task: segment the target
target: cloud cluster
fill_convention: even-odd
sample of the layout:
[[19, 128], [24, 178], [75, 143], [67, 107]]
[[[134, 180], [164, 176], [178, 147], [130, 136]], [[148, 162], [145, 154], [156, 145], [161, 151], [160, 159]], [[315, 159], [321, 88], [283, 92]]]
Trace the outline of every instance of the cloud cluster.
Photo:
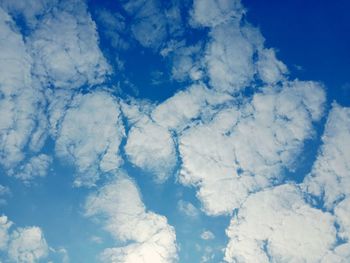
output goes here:
[[219, 111], [211, 118], [185, 130], [179, 138], [179, 150], [182, 161], [182, 165], [180, 173], [180, 182], [186, 185], [194, 185], [199, 187], [198, 196], [203, 203], [205, 211], [210, 214], [230, 213], [243, 202], [249, 193], [274, 184], [281, 180], [283, 169], [293, 169], [295, 158], [302, 149], [304, 141], [312, 136], [313, 132], [312, 123], [320, 118], [325, 98], [321, 87], [317, 83], [296, 81], [286, 83], [281, 87], [266, 88], [263, 92], [255, 94], [252, 99], [241, 106], [232, 105]]
[[46, 241], [42, 231], [39, 227], [33, 226], [34, 227], [17, 228], [10, 233], [10, 228], [13, 224], [6, 216], [2, 215], [0, 218], [0, 251], [5, 251], [8, 257], [11, 262], [24, 263], [34, 263], [48, 256], [49, 248]]
[[177, 258], [176, 236], [173, 227], [168, 224], [165, 217], [146, 210], [136, 185], [130, 178], [123, 174], [118, 174], [116, 178], [93, 194], [89, 196], [85, 204], [86, 216], [100, 219], [104, 227], [115, 239], [126, 243], [124, 246], [105, 249], [101, 256], [102, 262], [126, 262], [131, 263], [135, 262], [166, 263], [175, 262]]
[[31, 75], [32, 61], [24, 42], [22, 36], [11, 17], [0, 7], [0, 29], [1, 33], [0, 42], [0, 59], [3, 63], [0, 64], [1, 71], [0, 82], [0, 113], [1, 117], [0, 128], [0, 162], [6, 169], [10, 169], [25, 159], [25, 148], [32, 152], [37, 152], [42, 146], [46, 137], [45, 133], [46, 119], [43, 110], [45, 103], [40, 87], [37, 87]]
[[[253, 261], [258, 258], [262, 262], [268, 262], [272, 261], [285, 262], [295, 261], [302, 262], [346, 262], [349, 256], [350, 221], [348, 216], [350, 211], [347, 182], [350, 176], [347, 166], [349, 162], [347, 145], [350, 141], [350, 127], [349, 108], [343, 108], [335, 103], [329, 114], [323, 137], [323, 145], [311, 172], [300, 185], [285, 184], [249, 195], [232, 220], [230, 226], [227, 230], [227, 234], [230, 240], [225, 252], [225, 261], [230, 262], [240, 262]], [[324, 206], [324, 210], [314, 207], [318, 199], [318, 207]]]

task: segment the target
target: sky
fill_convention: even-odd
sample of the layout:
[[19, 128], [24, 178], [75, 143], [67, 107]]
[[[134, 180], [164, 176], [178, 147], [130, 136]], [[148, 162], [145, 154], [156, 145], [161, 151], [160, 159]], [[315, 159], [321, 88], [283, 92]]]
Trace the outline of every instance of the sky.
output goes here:
[[39, 262], [62, 263], [104, 262], [109, 263], [206, 263], [276, 262], [347, 263], [350, 257], [350, 54], [349, 2], [344, 0], [331, 1], [177, 0], [104, 0], [0, 0], [0, 262], [29, 263]]

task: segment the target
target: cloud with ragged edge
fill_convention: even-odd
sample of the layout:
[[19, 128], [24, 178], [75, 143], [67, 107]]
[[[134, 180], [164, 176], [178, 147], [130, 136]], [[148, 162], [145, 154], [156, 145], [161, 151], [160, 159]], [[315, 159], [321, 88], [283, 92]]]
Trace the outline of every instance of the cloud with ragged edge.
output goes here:
[[[1, 0], [0, 5], [0, 163], [4, 175], [22, 182], [30, 188], [33, 182], [45, 180], [55, 163], [70, 164], [75, 174], [67, 178], [75, 187], [70, 191], [78, 191], [85, 187], [88, 192], [82, 205], [84, 220], [90, 220], [111, 236], [113, 245], [105, 246], [99, 237], [94, 238], [103, 248], [96, 257], [99, 262], [179, 262], [181, 248], [173, 223], [164, 215], [149, 208], [137, 179], [128, 174], [128, 169], [138, 169], [151, 177], [155, 185], [173, 183], [195, 189], [200, 208], [179, 197], [174, 208], [185, 221], [204, 215], [209, 217], [228, 216], [231, 220], [225, 232], [228, 239], [222, 258], [225, 262], [346, 262], [350, 249], [350, 110], [334, 102], [327, 114], [326, 88], [319, 82], [293, 79], [273, 48], [268, 48], [260, 31], [246, 20], [244, 7], [240, 1], [218, 0], [171, 1], [167, 4], [154, 0], [121, 1], [119, 14], [100, 8], [93, 17], [86, 1], [47, 1], [13, 1]], [[132, 97], [128, 92], [126, 82], [114, 81], [121, 74], [128, 74], [122, 51], [130, 50], [136, 46], [160, 56], [167, 64], [169, 78], [184, 87], [163, 101], [153, 101]], [[51, 248], [42, 227], [36, 226], [16, 226], [3, 214], [0, 218], [0, 257], [11, 262], [37, 262], [55, 253], [61, 254], [64, 262], [70, 261], [66, 248]], [[321, 145], [311, 171], [301, 182], [293, 182], [287, 175], [298, 167], [306, 142], [315, 138], [317, 126], [323, 117], [327, 119]], [[7, 200], [10, 193], [17, 194], [9, 186], [0, 184], [0, 205], [11, 205]], [[100, 42], [102, 37], [115, 49], [116, 57], [114, 63]], [[207, 245], [201, 262], [213, 261], [215, 249]], [[218, 238], [209, 229], [198, 236], [208, 242]], [[201, 32], [197, 41], [187, 39], [188, 32]], [[52, 141], [52, 152], [47, 151], [47, 141]], [[132, 83], [132, 75], [126, 78]]]

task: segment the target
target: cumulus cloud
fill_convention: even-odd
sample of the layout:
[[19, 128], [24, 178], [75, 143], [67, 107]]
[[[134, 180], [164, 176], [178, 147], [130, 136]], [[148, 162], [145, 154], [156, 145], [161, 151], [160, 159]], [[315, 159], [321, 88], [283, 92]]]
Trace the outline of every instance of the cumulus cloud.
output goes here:
[[326, 125], [324, 134], [322, 138], [323, 144], [312, 170], [305, 180], [304, 184], [308, 192], [323, 199], [324, 205], [329, 210], [333, 208], [340, 201], [345, 198], [350, 198], [350, 126], [350, 108], [342, 107], [334, 103], [331, 111], [330, 111]]
[[23, 18], [26, 23], [30, 28], [34, 28], [38, 22], [38, 18], [45, 14], [51, 8], [57, 4], [58, 0], [29, 0], [25, 1], [11, 0], [1, 0], [0, 5], [8, 11], [13, 16], [19, 18]]
[[311, 172], [304, 180], [303, 185], [304, 189], [315, 198], [318, 204], [335, 215], [337, 224], [339, 228], [338, 235], [341, 240], [345, 244], [336, 248], [333, 254], [329, 254], [329, 258], [334, 258], [331, 262], [344, 262], [340, 260], [348, 257], [340, 255], [345, 255], [349, 256], [349, 252], [344, 254], [346, 243], [349, 247], [350, 235], [350, 222], [349, 218], [350, 210], [350, 150], [350, 108], [342, 107], [334, 102], [332, 108], [329, 114], [322, 139], [323, 144], [319, 152]]
[[143, 262], [162, 263], [175, 262], [177, 258], [176, 236], [173, 227], [168, 224], [165, 217], [146, 210], [136, 185], [130, 178], [122, 174], [118, 174], [116, 178], [93, 194], [89, 196], [85, 204], [86, 216], [92, 217], [93, 216], [101, 220], [105, 230], [109, 232], [115, 239], [126, 243], [125, 246], [105, 249], [101, 256], [102, 262]]
[[17, 228], [10, 232], [10, 228], [12, 227], [13, 223], [3, 214], [0, 218], [0, 251], [3, 251], [7, 253], [0, 254], [4, 256], [2, 259], [6, 260], [5, 255], [7, 255], [9, 262], [28, 263], [32, 263], [37, 262], [47, 256], [49, 252], [49, 248], [46, 241], [42, 231], [40, 228], [35, 226], [22, 228], [21, 227]]
[[13, 222], [9, 221], [7, 217], [3, 215], [1, 215], [0, 218], [0, 251], [2, 250], [6, 250], [8, 244], [9, 238], [9, 228], [11, 227], [12, 223]]
[[336, 229], [334, 225], [334, 217], [328, 213], [324, 213], [320, 210], [313, 208], [306, 204], [298, 187], [288, 184], [263, 191], [249, 196], [246, 201], [239, 210], [237, 215], [232, 218], [230, 226], [226, 232], [230, 240], [225, 252], [225, 260], [228, 262], [253, 262], [257, 261], [262, 262], [320, 262], [326, 253], [331, 252], [336, 242]]
[[40, 23], [30, 35], [28, 41], [32, 55], [35, 59], [34, 70], [35, 74], [43, 84], [50, 85], [60, 88], [67, 88], [71, 89], [78, 88], [85, 84], [89, 86], [102, 83], [106, 74], [110, 73], [110, 69], [98, 45], [98, 36], [96, 30], [96, 26], [87, 10], [87, 7], [84, 1], [63, 1], [56, 7], [51, 9], [40, 21]]
[[321, 117], [325, 97], [321, 86], [317, 83], [296, 81], [285, 83], [283, 87], [266, 88], [262, 93], [255, 94], [250, 101], [246, 101], [240, 106], [230, 105], [216, 112], [214, 116], [187, 129], [179, 137], [179, 150], [182, 161], [182, 165], [180, 173], [180, 182], [186, 185], [194, 185], [199, 187], [197, 195], [203, 204], [205, 212], [213, 215], [232, 212], [233, 209], [239, 207], [249, 193], [274, 184], [282, 179], [282, 172], [285, 168], [293, 170], [295, 158], [302, 149], [304, 141], [313, 135], [312, 123]]
[[162, 182], [166, 180], [172, 173], [176, 164], [177, 159], [173, 139], [169, 131], [146, 117], [143, 118], [134, 125], [129, 132], [127, 142], [125, 148], [126, 153], [131, 162], [145, 170], [154, 173], [157, 181]]
[[193, 3], [193, 8], [191, 14], [192, 24], [195, 26], [199, 26], [214, 27], [218, 25], [226, 22], [233, 19], [237, 19], [239, 20], [244, 12], [243, 6], [241, 4], [240, 0], [194, 0]]
[[0, 41], [0, 61], [1, 59], [0, 70], [2, 73], [0, 77], [0, 113], [1, 117], [0, 126], [0, 163], [7, 169], [12, 168], [25, 158], [24, 148], [29, 151], [36, 152], [40, 150], [44, 143], [46, 138], [46, 125], [47, 121], [44, 113], [45, 99], [40, 89], [35, 83], [32, 78], [31, 72], [32, 66], [32, 60], [28, 53], [22, 37], [14, 22], [8, 14], [0, 7], [0, 30], [1, 34]]
[[123, 1], [123, 5], [124, 9], [131, 18], [131, 27], [130, 29], [133, 36], [142, 46], [158, 50], [167, 40], [168, 36], [175, 36], [181, 33], [181, 17], [179, 3], [178, 1], [169, 1], [167, 5], [162, 6], [160, 2], [156, 0], [138, 0], [134, 1]]
[[122, 162], [119, 152], [119, 146], [124, 135], [124, 128], [122, 124], [119, 103], [110, 94], [103, 92], [97, 92], [84, 95], [77, 95], [69, 106], [60, 125], [61, 127], [56, 142], [56, 154], [60, 157], [74, 163], [77, 168], [78, 172], [75, 182], [77, 186], [83, 185], [90, 186], [94, 184], [99, 178], [99, 171], [104, 172], [109, 172], [118, 168]]
[[37, 156], [35, 156], [29, 159], [28, 162], [20, 166], [17, 171], [13, 171], [13, 172], [9, 174], [13, 175], [16, 178], [20, 179], [25, 182], [28, 182], [32, 180], [37, 177], [45, 177], [47, 174], [50, 165], [52, 161], [52, 157], [49, 156], [45, 154], [40, 154]]
[[[223, 24], [213, 29], [210, 34], [211, 38], [207, 48], [205, 60], [207, 67], [208, 74], [212, 87], [220, 91], [225, 91], [233, 93], [243, 89], [253, 81], [253, 77], [255, 73], [255, 68], [253, 58], [255, 51], [255, 45], [262, 41], [259, 33], [250, 27], [240, 28], [239, 22], [231, 22], [233, 23]], [[251, 36], [254, 32], [256, 36]]]
[[14, 231], [11, 235], [11, 240], [8, 247], [8, 253], [10, 260], [16, 262], [20, 262], [33, 263], [47, 256], [49, 248], [44, 237], [42, 232], [40, 228], [36, 227], [28, 227], [26, 228], [19, 228]]
[[186, 128], [194, 124], [198, 118], [204, 118], [216, 109], [228, 103], [232, 102], [233, 98], [226, 94], [218, 93], [209, 89], [204, 84], [196, 84], [187, 88], [186, 90], [177, 92], [176, 94], [157, 106], [151, 113], [151, 118], [160, 125], [170, 130], [180, 133]]
[[257, 69], [260, 77], [263, 82], [272, 84], [277, 82], [283, 79], [283, 77], [288, 71], [288, 70], [285, 64], [277, 59], [276, 56], [275, 51], [272, 49], [263, 49], [259, 54], [259, 59], [256, 64], [257, 64]]

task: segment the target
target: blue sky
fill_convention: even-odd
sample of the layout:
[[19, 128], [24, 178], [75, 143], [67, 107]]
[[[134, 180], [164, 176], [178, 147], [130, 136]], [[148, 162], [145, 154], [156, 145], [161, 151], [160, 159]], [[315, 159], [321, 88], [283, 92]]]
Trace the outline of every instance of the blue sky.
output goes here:
[[217, 262], [347, 262], [350, 257], [350, 111], [349, 18], [347, 14], [350, 4], [342, 0], [335, 3], [323, 1], [275, 1], [225, 0], [161, 1], [157, 0], [117, 1], [52, 0], [28, 1], [0, 0], [0, 137], [0, 262], [85, 262], [164, 263]]

